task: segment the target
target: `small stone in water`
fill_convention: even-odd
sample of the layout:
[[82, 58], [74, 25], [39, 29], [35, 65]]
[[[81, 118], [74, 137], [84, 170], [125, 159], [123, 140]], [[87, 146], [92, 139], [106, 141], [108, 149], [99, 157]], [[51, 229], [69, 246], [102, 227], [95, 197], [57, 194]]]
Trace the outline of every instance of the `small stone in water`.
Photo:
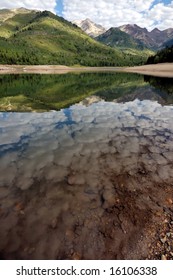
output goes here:
[[165, 255], [162, 255], [161, 258], [161, 260], [167, 260], [167, 259]]

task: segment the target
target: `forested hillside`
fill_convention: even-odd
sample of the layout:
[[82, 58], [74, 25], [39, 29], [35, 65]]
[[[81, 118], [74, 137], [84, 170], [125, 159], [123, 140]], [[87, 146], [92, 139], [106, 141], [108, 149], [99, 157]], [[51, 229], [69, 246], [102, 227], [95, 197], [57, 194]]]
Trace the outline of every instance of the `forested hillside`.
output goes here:
[[126, 57], [118, 50], [106, 46], [94, 40], [84, 33], [81, 29], [69, 22], [47, 11], [42, 12], [38, 12], [30, 11], [32, 12], [15, 14], [11, 19], [11, 17], [4, 21], [2, 21], [1, 13], [0, 16], [1, 20], [0, 33], [0, 64], [54, 64], [77, 65], [100, 66], [114, 66], [127, 65], [131, 64], [130, 60]]
[[0, 10], [0, 64], [29, 64], [33, 65], [44, 64], [78, 65], [93, 66], [129, 66], [146, 62], [147, 56], [140, 56], [135, 51], [125, 52], [117, 48], [113, 48], [96, 41], [85, 33], [78, 27], [70, 22], [47, 11], [41, 12], [22, 9], [16, 9], [14, 10]]
[[158, 52], [157, 53], [156, 55], [152, 56], [149, 57], [147, 61], [147, 64], [165, 63], [166, 62], [173, 62], [173, 45], [170, 47], [168, 47]]

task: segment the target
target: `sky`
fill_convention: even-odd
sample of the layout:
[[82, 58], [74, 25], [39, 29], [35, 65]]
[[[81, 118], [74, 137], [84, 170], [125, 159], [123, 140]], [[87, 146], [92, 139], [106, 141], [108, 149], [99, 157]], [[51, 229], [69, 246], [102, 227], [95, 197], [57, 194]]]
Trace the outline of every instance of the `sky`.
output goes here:
[[95, 22], [100, 24], [107, 28], [120, 26], [126, 24], [136, 24], [142, 27], [145, 27], [151, 30], [156, 27], [162, 30], [168, 28], [173, 28], [173, 0], [105, 0], [50, 0], [46, 1], [42, 0], [0, 0], [0, 9], [7, 8], [14, 8], [23, 7], [31, 9], [45, 10], [49, 10], [61, 16], [70, 21], [77, 20], [82, 20], [88, 18]]

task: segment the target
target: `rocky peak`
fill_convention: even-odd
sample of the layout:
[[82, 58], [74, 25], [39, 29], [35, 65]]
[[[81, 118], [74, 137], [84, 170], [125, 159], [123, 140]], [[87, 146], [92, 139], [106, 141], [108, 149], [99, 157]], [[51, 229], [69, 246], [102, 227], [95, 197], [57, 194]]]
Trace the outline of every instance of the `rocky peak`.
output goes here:
[[106, 29], [100, 25], [95, 23], [88, 18], [84, 20], [77, 20], [72, 22], [77, 25], [79, 27], [86, 33], [90, 36], [92, 37], [96, 37], [104, 33], [105, 31], [106, 33]]
[[157, 28], [155, 28], [149, 33], [154, 33], [161, 34], [163, 32]]
[[135, 24], [126, 24], [128, 25], [123, 25], [119, 27], [120, 30], [125, 32], [131, 35], [132, 35], [136, 33], [142, 32], [144, 33], [148, 33], [148, 30], [145, 28], [143, 28]]
[[172, 39], [173, 37], [173, 29], [171, 28], [162, 31], [157, 28], [154, 28], [150, 33], [146, 28], [142, 28], [135, 24], [128, 24], [119, 27], [120, 30], [125, 32], [130, 35], [134, 38], [139, 40], [143, 43], [148, 47], [150, 48], [157, 49], [161, 47], [168, 39]]

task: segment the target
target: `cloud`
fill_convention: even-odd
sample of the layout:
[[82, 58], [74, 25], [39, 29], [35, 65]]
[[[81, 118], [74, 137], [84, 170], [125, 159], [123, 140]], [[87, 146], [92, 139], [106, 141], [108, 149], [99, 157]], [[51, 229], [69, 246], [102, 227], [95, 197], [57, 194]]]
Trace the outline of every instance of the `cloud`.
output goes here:
[[165, 29], [171, 27], [173, 27], [173, 1], [168, 5], [167, 6], [162, 3], [158, 3], [157, 5], [153, 6], [153, 7], [148, 13], [148, 20], [149, 18], [151, 22], [152, 20], [156, 22], [156, 26], [161, 29]]
[[173, 26], [173, 16], [172, 18], [173, 10], [173, 1], [170, 1], [170, 4], [164, 4], [163, 1], [147, 0], [119, 0], [121, 1], [113, 0], [99, 0], [95, 1], [91, 0], [80, 0], [80, 5], [78, 0], [64, 0], [64, 7], [63, 16], [67, 19], [72, 21], [72, 20], [89, 18], [95, 22], [101, 24], [107, 28], [114, 26], [119, 26], [124, 24], [133, 23], [137, 24], [142, 27], [146, 27], [150, 30], [156, 27], [161, 29], [165, 29]]
[[43, 1], [41, 0], [1, 0], [0, 7], [1, 9], [5, 8], [10, 9], [23, 7], [25, 8], [39, 10], [48, 10], [54, 12], [55, 12], [55, 9], [57, 2], [56, 0]]
[[15, 8], [24, 7], [29, 9], [44, 10], [49, 10], [55, 13], [56, 11], [65, 18], [70, 21], [84, 19], [89, 18], [95, 22], [100, 24], [107, 28], [119, 26], [125, 24], [136, 24], [142, 27], [146, 27], [150, 30], [156, 27], [162, 30], [173, 26], [173, 1], [141, 0], [96, 0], [98, 1], [90, 0], [51, 0], [47, 1], [37, 0], [1, 0], [0, 7], [1, 9], [6, 8]]

